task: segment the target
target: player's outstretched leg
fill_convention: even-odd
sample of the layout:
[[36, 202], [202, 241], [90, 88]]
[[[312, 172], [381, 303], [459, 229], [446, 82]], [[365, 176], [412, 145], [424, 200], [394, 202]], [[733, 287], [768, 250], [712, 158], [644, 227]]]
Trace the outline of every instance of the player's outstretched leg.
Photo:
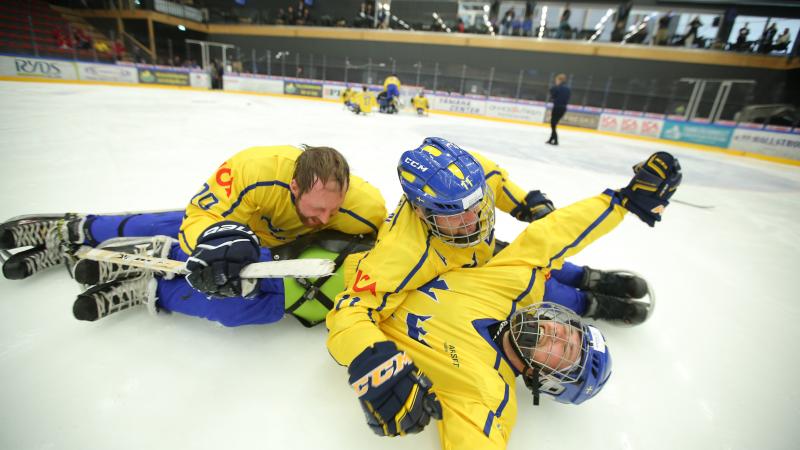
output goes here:
[[[73, 266], [73, 273], [76, 281], [88, 285], [96, 285], [79, 295], [73, 306], [73, 314], [77, 320], [94, 321], [119, 311], [139, 305], [145, 305], [151, 313], [156, 314], [156, 294], [157, 284], [156, 275], [161, 276], [153, 271], [129, 267], [109, 262], [101, 262], [89, 260], [80, 260]], [[155, 236], [138, 238], [115, 238], [102, 242], [97, 248], [128, 253], [159, 257], [168, 257], [171, 249], [178, 243], [175, 239], [165, 236]]]
[[581, 316], [605, 321], [620, 326], [632, 326], [641, 324], [648, 318], [651, 306], [646, 303], [637, 300], [588, 291], [585, 292], [586, 300], [586, 312]]
[[92, 287], [78, 296], [73, 305], [73, 314], [76, 319], [86, 321], [94, 321], [119, 311], [140, 305], [146, 306], [152, 313], [156, 313], [156, 297], [157, 283], [154, 273], [146, 271], [135, 278], [105, 283]]
[[84, 241], [84, 223], [86, 219], [85, 215], [67, 213], [63, 214], [18, 216], [0, 224], [0, 248], [5, 250], [26, 247], [32, 248], [19, 252], [9, 257], [3, 265], [3, 275], [9, 279], [23, 279], [43, 270], [65, 262], [70, 246]]
[[[81, 259], [73, 266], [72, 271], [75, 280], [86, 285], [95, 285], [120, 280], [136, 278], [149, 271], [144, 269], [121, 265], [113, 263]], [[154, 236], [152, 237], [130, 238], [125, 237], [109, 239], [99, 244], [97, 248], [113, 251], [135, 254], [140, 254], [162, 258], [168, 258], [172, 247], [177, 244], [177, 240], [166, 236]]]
[[639, 299], [644, 297], [648, 292], [648, 287], [646, 281], [632, 272], [620, 270], [606, 271], [591, 268], [587, 266], [583, 266], [583, 276], [578, 287], [583, 290], [620, 297]]
[[561, 269], [551, 271], [551, 278], [545, 282], [545, 300], [556, 302], [573, 310], [581, 316], [606, 321], [616, 325], [629, 326], [641, 324], [652, 314], [655, 304], [655, 296], [646, 280], [631, 271], [618, 270], [604, 271], [576, 265], [565, 261]]

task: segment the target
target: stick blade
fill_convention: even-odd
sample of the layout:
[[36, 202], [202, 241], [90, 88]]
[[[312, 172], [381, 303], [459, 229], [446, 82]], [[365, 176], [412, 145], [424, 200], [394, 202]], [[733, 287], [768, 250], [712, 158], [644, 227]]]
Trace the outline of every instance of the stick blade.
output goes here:
[[[330, 275], [334, 272], [335, 266], [333, 261], [325, 259], [297, 259], [293, 260], [271, 261], [251, 264], [245, 267], [240, 273], [241, 278], [280, 278], [284, 277], [307, 278], [317, 278]], [[97, 261], [110, 262], [117, 264], [173, 274], [184, 275], [188, 273], [184, 262], [144, 255], [112, 251], [94, 248], [87, 246], [83, 246], [74, 254], [79, 258]]]
[[300, 259], [264, 262], [251, 264], [245, 267], [240, 273], [241, 278], [280, 278], [284, 277], [307, 278], [316, 278], [330, 275], [335, 271], [335, 266], [333, 261], [326, 259], [312, 259]]

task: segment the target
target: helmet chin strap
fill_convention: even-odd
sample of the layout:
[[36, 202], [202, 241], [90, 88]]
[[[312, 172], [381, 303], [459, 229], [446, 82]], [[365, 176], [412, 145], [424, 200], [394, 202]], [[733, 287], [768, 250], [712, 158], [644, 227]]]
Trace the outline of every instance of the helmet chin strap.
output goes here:
[[[540, 372], [540, 368], [534, 365], [529, 365], [521, 350], [515, 340], [511, 338], [512, 349], [519, 359], [531, 370], [531, 374], [527, 375], [525, 370], [522, 371], [522, 377], [525, 384], [532, 392], [534, 407], [539, 405], [541, 382], [539, 376]], [[500, 332], [507, 325], [507, 321], [503, 321]], [[508, 330], [506, 332], [510, 333], [512, 331]]]
[[533, 405], [535, 406], [539, 405], [540, 391], [539, 392], [541, 385], [539, 375], [539, 368], [533, 368], [531, 375], [523, 375], [523, 379], [527, 387], [532, 391], [533, 401]]

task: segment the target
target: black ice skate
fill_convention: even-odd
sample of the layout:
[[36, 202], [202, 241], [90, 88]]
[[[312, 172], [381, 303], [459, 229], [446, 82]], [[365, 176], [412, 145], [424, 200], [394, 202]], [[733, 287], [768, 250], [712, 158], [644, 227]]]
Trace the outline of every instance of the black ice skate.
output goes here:
[[4, 250], [28, 247], [32, 248], [10, 255], [3, 264], [3, 275], [8, 279], [23, 279], [43, 270], [66, 262], [69, 258], [76, 245], [83, 243], [86, 237], [84, 230], [85, 216], [77, 214], [58, 214], [56, 215], [35, 215], [19, 216], [11, 219], [0, 225], [0, 249]]
[[[73, 275], [76, 281], [83, 284], [90, 285], [102, 284], [114, 281], [136, 278], [148, 273], [152, 276], [154, 272], [139, 268], [122, 265], [110, 262], [104, 262], [82, 259], [73, 266]], [[168, 257], [171, 247], [175, 240], [166, 236], [154, 236], [152, 237], [128, 238], [127, 237], [108, 239], [96, 247], [100, 249], [164, 258]], [[164, 274], [159, 273], [162, 277]], [[171, 273], [168, 278], [172, 277]]]
[[157, 282], [152, 273], [142, 273], [139, 277], [120, 281], [114, 281], [94, 286], [78, 296], [73, 305], [73, 314], [76, 319], [86, 321], [94, 321], [120, 311], [143, 304], [152, 314], [156, 314], [156, 296]]
[[586, 292], [587, 309], [583, 316], [594, 319], [603, 320], [612, 324], [622, 326], [634, 326], [643, 323], [648, 317], [651, 312], [649, 304], [636, 300], [591, 292]]
[[579, 286], [581, 290], [596, 292], [597, 293], [620, 297], [638, 299], [643, 298], [649, 291], [647, 283], [644, 279], [631, 272], [615, 270], [613, 271], [603, 271], [584, 266], [584, 274]]

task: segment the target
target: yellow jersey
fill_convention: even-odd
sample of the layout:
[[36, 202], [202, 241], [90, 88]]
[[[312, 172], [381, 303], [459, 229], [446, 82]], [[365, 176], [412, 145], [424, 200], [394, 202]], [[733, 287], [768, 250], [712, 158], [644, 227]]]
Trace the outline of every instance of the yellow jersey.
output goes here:
[[[381, 227], [375, 247], [369, 252], [359, 255], [357, 260], [351, 260], [347, 263], [352, 265], [350, 277], [345, 277], [345, 289], [336, 299], [349, 298], [345, 306], [330, 312], [325, 321], [329, 330], [328, 343], [331, 355], [342, 365], [347, 365], [362, 351], [377, 342], [387, 340], [377, 324], [384, 320], [403, 302], [408, 291], [414, 290], [441, 274], [460, 267], [478, 267], [486, 263], [493, 254], [495, 242], [493, 231], [485, 240], [474, 246], [466, 248], [453, 247], [433, 236], [404, 196], [397, 207]], [[483, 166], [488, 188], [494, 193], [496, 208], [508, 212], [525, 199], [526, 192], [508, 179], [507, 171], [492, 161], [474, 152], [470, 152]]]
[[361, 112], [366, 114], [371, 112], [373, 107], [378, 103], [373, 95], [370, 91], [362, 91], [354, 93], [352, 97], [351, 102], [358, 105]]
[[401, 87], [401, 83], [398, 77], [394, 76], [390, 76], [385, 79], [383, 86], [384, 90], [387, 90], [388, 86], [391, 85], [395, 85], [398, 89]]
[[411, 101], [412, 105], [415, 110], [422, 109], [423, 111], [427, 111], [429, 107], [428, 99], [425, 97], [421, 97], [417, 95], [417, 96], [413, 97]]
[[346, 103], [351, 100], [351, 99], [354, 95], [354, 92], [349, 88], [348, 88], [341, 92], [340, 99], [342, 103]]
[[296, 160], [303, 150], [292, 146], [248, 147], [223, 163], [192, 198], [186, 209], [186, 213], [180, 228], [179, 237], [181, 247], [188, 255], [193, 251], [198, 237], [209, 225], [224, 220], [232, 220], [249, 226], [259, 238], [262, 246], [269, 248], [292, 241], [300, 236], [322, 229], [331, 229], [350, 234], [368, 234], [377, 232], [386, 215], [385, 202], [380, 192], [364, 180], [354, 175], [350, 176], [349, 187], [343, 203], [327, 224], [317, 228], [308, 227], [302, 223], [295, 209], [295, 199], [289, 188]]

